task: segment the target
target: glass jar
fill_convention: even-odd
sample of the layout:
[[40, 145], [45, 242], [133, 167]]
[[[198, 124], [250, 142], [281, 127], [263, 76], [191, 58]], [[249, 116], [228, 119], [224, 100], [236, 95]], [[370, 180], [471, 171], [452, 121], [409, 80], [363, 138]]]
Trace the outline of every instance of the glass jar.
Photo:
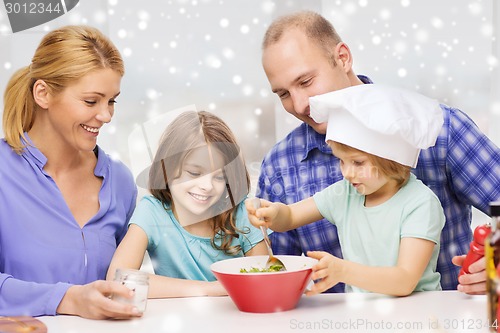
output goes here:
[[114, 280], [120, 282], [127, 287], [135, 292], [133, 298], [126, 298], [119, 296], [114, 296], [113, 299], [120, 302], [132, 304], [137, 308], [140, 313], [142, 313], [145, 311], [147, 302], [149, 285], [149, 278], [148, 273], [139, 270], [129, 269], [117, 269], [116, 271]]
[[489, 327], [491, 332], [497, 332], [500, 324], [498, 318], [500, 314], [498, 304], [499, 306], [499, 298], [497, 292], [497, 288], [500, 281], [500, 212], [500, 201], [490, 203], [491, 226], [492, 230], [487, 239], [485, 250], [486, 268], [487, 279], [486, 280], [488, 307], [488, 315]]

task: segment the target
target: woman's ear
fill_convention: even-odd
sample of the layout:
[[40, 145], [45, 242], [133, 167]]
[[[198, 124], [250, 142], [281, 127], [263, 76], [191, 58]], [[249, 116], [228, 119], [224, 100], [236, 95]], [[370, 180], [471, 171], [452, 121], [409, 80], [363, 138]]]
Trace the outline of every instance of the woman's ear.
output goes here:
[[44, 109], [48, 109], [49, 101], [49, 92], [47, 84], [42, 80], [37, 80], [34, 84], [32, 92], [33, 92], [33, 95], [35, 103], [39, 106]]

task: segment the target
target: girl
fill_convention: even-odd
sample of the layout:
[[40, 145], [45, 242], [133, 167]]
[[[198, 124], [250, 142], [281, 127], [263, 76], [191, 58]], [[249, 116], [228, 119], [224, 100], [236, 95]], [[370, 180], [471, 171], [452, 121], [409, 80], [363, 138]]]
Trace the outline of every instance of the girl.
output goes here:
[[101, 128], [111, 121], [125, 66], [119, 52], [109, 39], [96, 29], [84, 26], [67, 26], [50, 32], [42, 39], [29, 65], [19, 70], [13, 75], [6, 88], [4, 98], [3, 127], [5, 138], [0, 141], [0, 287], [0, 315], [45, 315], [68, 314], [97, 319], [116, 317], [126, 318], [140, 315], [133, 306], [111, 300], [108, 296], [112, 294], [130, 297], [130, 290], [120, 284], [103, 281], [113, 254], [119, 241], [123, 238], [128, 220], [135, 206], [137, 190], [131, 173], [123, 164], [111, 158], [96, 144]]
[[140, 268], [146, 249], [152, 259], [155, 275], [150, 276], [149, 298], [215, 295], [225, 295], [226, 291], [216, 280], [210, 269], [210, 265], [217, 261], [238, 256], [267, 254], [261, 231], [250, 224], [242, 201], [248, 193], [250, 186], [249, 176], [234, 136], [226, 124], [219, 118], [209, 112], [184, 112], [167, 127], [160, 140], [159, 147], [149, 173], [149, 190], [151, 195], [145, 196], [138, 205], [131, 219], [127, 234], [115, 253], [108, 272], [108, 279], [113, 279], [117, 268]]
[[313, 270], [312, 278], [316, 281], [309, 295], [320, 293], [340, 282], [346, 283], [346, 291], [368, 291], [400, 296], [408, 295], [414, 291], [440, 290], [440, 275], [436, 270], [441, 230], [444, 225], [444, 214], [439, 201], [432, 191], [409, 172], [415, 166], [419, 151], [434, 144], [442, 124], [442, 113], [437, 103], [423, 96], [408, 92], [371, 85], [361, 85], [310, 98], [311, 116], [318, 122], [328, 120], [326, 141], [339, 161], [344, 179], [317, 193], [312, 197], [291, 205], [261, 200], [261, 209], [255, 210], [250, 202], [246, 204], [251, 223], [257, 226], [266, 225], [276, 231], [287, 231], [324, 218], [336, 225], [344, 258], [340, 259], [326, 252], [310, 251], [307, 255], [320, 260]]

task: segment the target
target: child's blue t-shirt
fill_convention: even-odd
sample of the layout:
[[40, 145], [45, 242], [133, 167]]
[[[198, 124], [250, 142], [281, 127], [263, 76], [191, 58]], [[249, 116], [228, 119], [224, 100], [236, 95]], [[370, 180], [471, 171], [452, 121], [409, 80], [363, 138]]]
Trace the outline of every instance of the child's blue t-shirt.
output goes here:
[[263, 239], [261, 231], [251, 225], [243, 202], [238, 205], [235, 214], [236, 227], [246, 233], [240, 233], [238, 238], [233, 239], [232, 245], [240, 245], [243, 251], [234, 256], [228, 255], [212, 246], [210, 238], [192, 235], [183, 228], [176, 219], [170, 207], [165, 208], [159, 200], [149, 195], [142, 198], [135, 210], [129, 224], [136, 224], [144, 230], [148, 238], [148, 245], [147, 250], [152, 262], [155, 274], [177, 278], [205, 281], [215, 281], [216, 279], [210, 269], [211, 264], [218, 261], [231, 258], [240, 257]]

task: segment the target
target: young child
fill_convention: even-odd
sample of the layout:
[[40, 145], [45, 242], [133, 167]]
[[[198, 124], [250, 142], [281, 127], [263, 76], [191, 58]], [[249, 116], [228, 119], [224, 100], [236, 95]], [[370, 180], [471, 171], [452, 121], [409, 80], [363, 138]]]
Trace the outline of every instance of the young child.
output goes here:
[[112, 280], [117, 268], [140, 268], [146, 249], [149, 254], [156, 274], [150, 276], [149, 298], [214, 295], [227, 295], [226, 291], [217, 281], [210, 269], [212, 263], [225, 259], [246, 255], [262, 255], [267, 253], [261, 231], [250, 224], [243, 202], [250, 189], [249, 176], [233, 133], [221, 119], [211, 113], [189, 111], [181, 114], [167, 127], [161, 138], [154, 161], [149, 171], [148, 187], [151, 194], [142, 198], [132, 215], [127, 233], [117, 249], [108, 270], [107, 278]]
[[307, 252], [308, 256], [320, 260], [314, 267], [312, 278], [316, 282], [308, 295], [320, 293], [340, 282], [346, 283], [346, 291], [366, 291], [399, 296], [408, 295], [414, 291], [441, 290], [440, 275], [436, 270], [441, 231], [445, 221], [442, 207], [435, 194], [410, 172], [411, 167], [415, 167], [420, 150], [434, 145], [443, 122], [441, 110], [437, 102], [417, 94], [376, 85], [367, 84], [355, 86], [310, 98], [310, 114], [317, 123], [327, 121], [326, 141], [340, 161], [340, 166], [344, 179], [317, 193], [312, 197], [291, 205], [261, 200], [261, 208], [256, 211], [250, 201], [246, 204], [250, 220], [255, 226], [266, 225], [276, 231], [287, 231], [324, 218], [337, 226], [344, 259], [340, 259], [326, 252], [318, 251]]

